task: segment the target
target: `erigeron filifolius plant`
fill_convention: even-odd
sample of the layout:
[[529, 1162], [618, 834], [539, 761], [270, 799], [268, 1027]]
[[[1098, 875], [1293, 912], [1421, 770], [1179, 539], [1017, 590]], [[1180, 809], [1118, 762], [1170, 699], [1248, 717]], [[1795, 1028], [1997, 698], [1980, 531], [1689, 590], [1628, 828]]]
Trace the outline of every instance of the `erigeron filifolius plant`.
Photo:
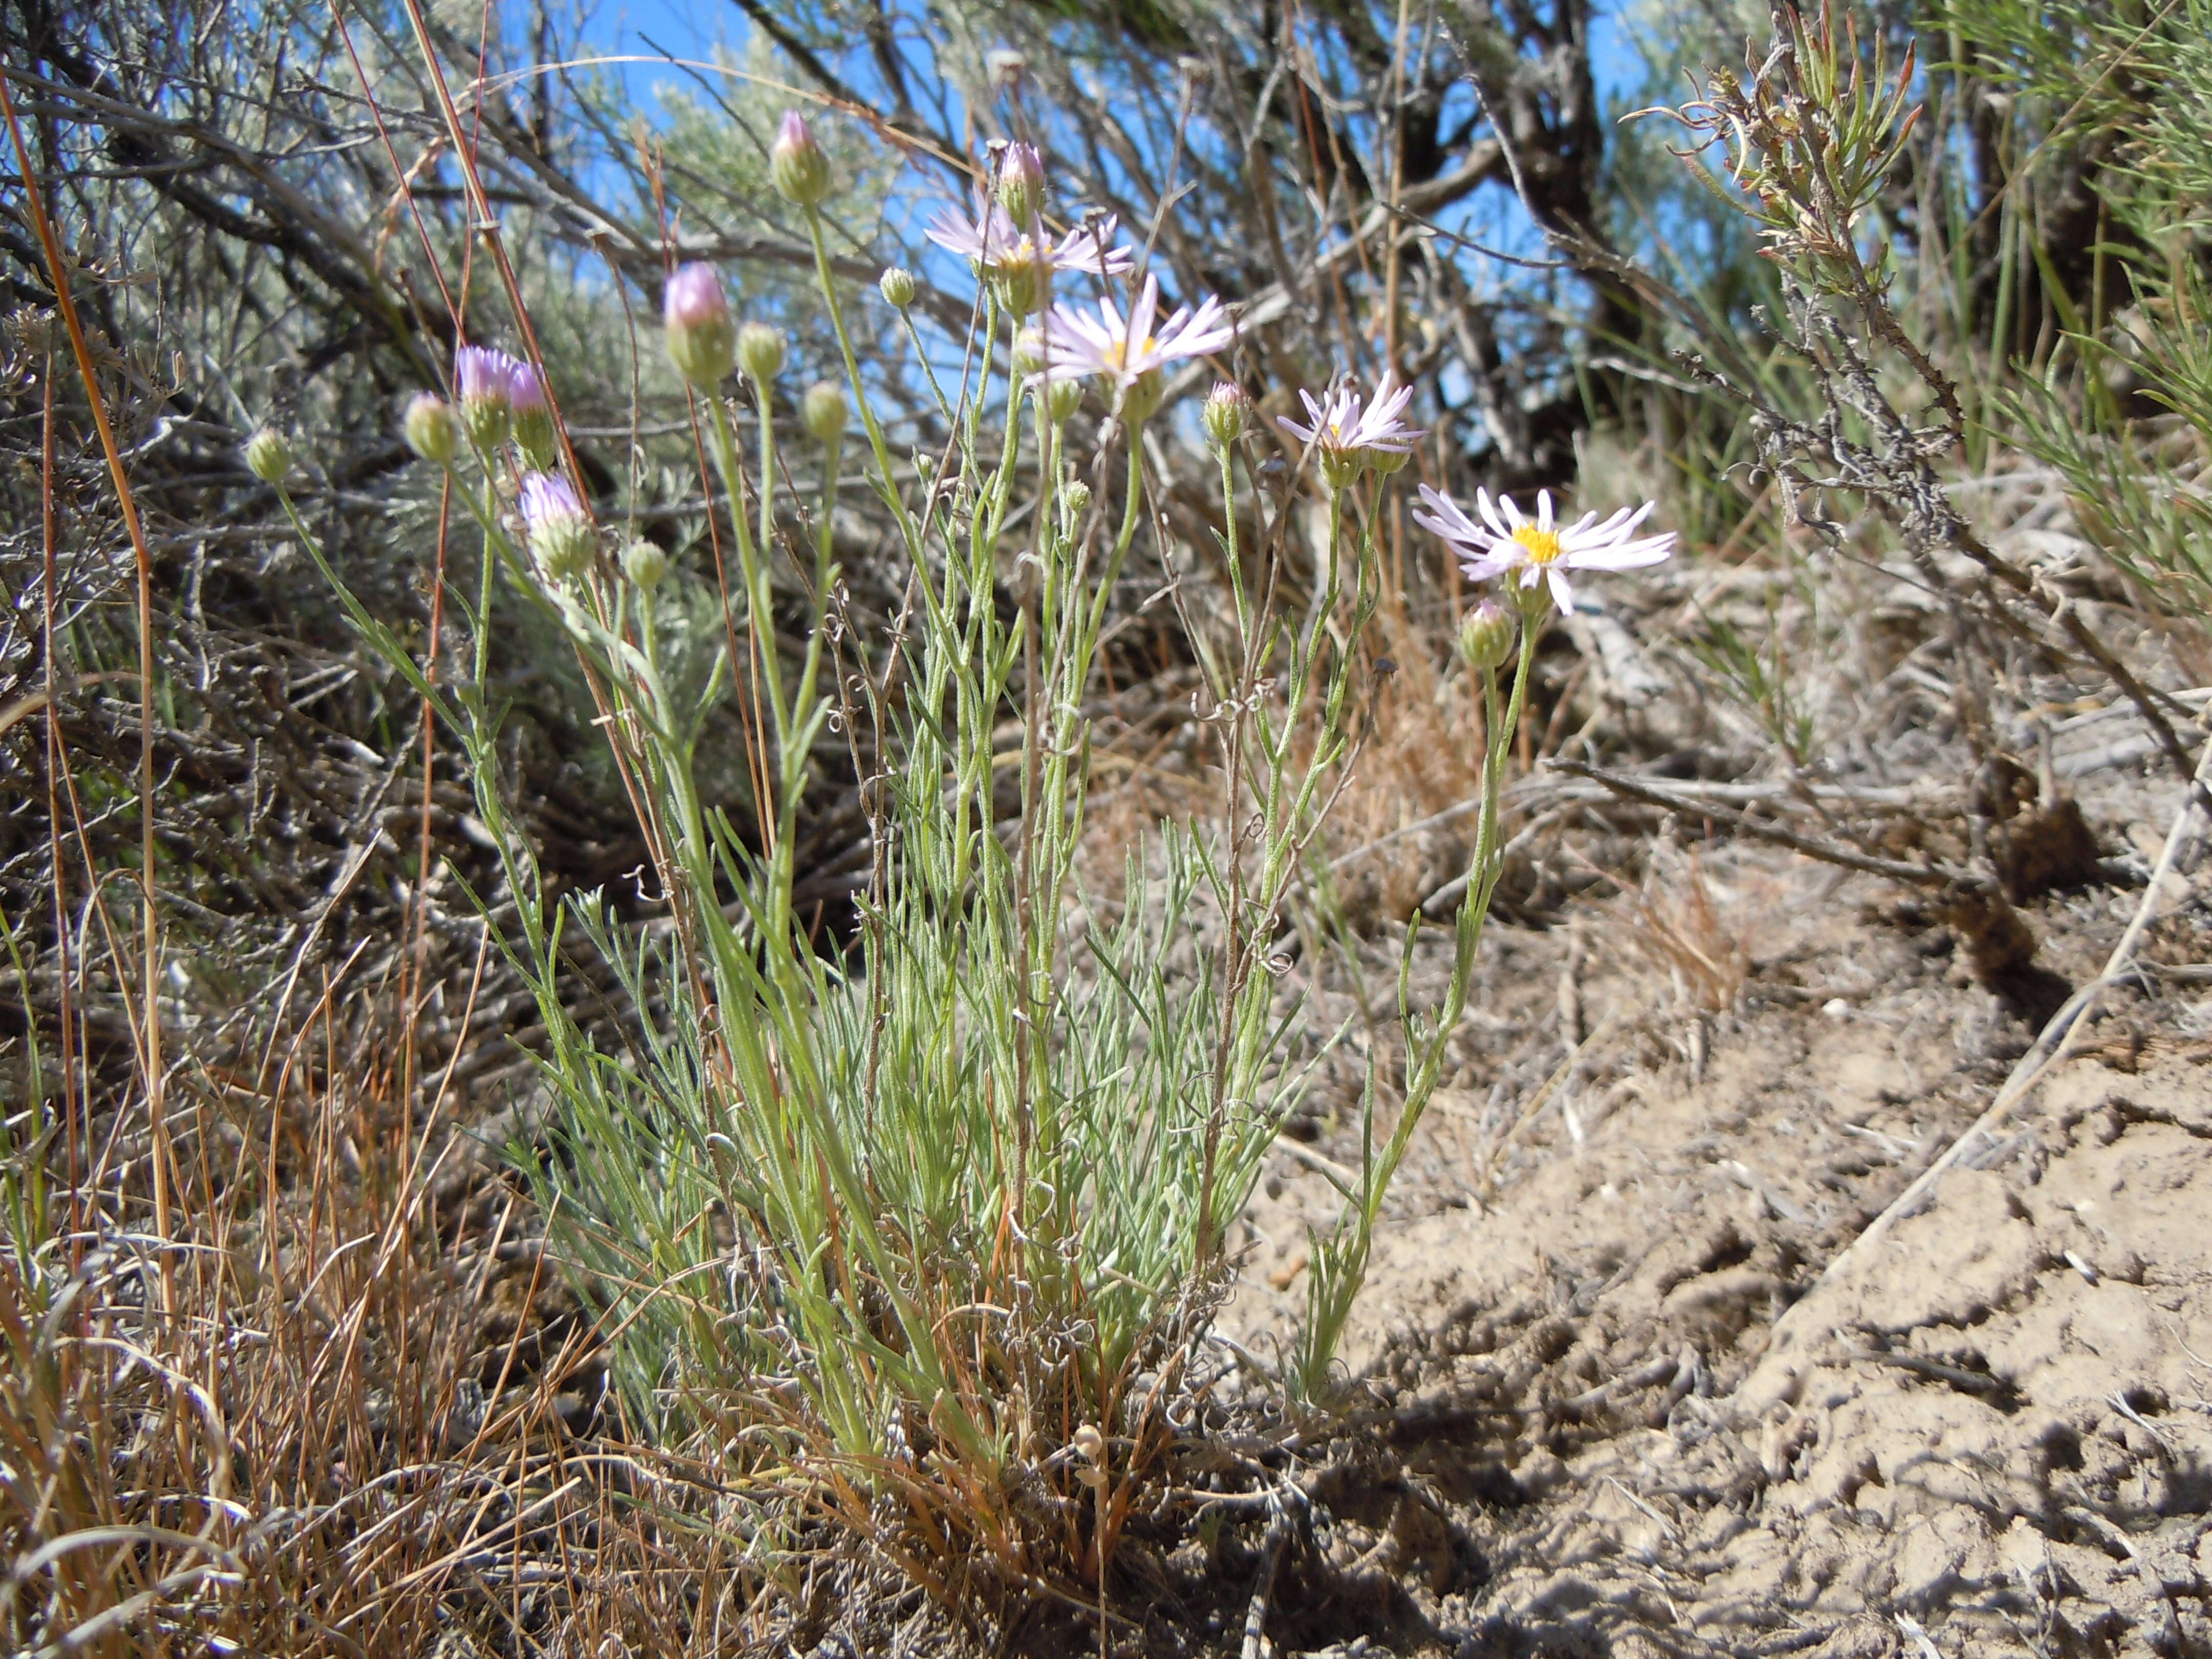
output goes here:
[[[1090, 777], [1089, 693], [1112, 593], [1146, 515], [1143, 424], [1158, 417], [1178, 365], [1234, 356], [1235, 325], [1215, 299], [1170, 311], [1107, 219], [1049, 234], [1042, 161], [1020, 147], [1002, 153], [969, 218], [947, 214], [930, 234], [969, 262], [977, 283], [974, 391], [952, 405], [949, 465], [901, 469], [870, 399], [815, 214], [834, 183], [797, 115], [777, 134], [772, 177], [807, 221], [848, 382], [804, 394], [799, 452], [775, 415], [782, 337], [735, 317], [719, 273], [692, 264], [666, 281], [664, 335], [729, 507], [734, 681], [761, 709], [753, 838], [705, 804], [694, 774], [706, 700], [673, 696], [654, 630], [670, 559], [651, 542], [617, 549], [568, 471], [542, 368], [469, 346], [456, 366], [457, 410], [427, 393], [408, 406], [405, 434], [481, 526], [483, 562], [461, 609], [475, 637], [474, 679], [435, 685], [359, 605], [354, 620], [459, 736], [521, 920], [514, 951], [543, 1020], [553, 1155], [532, 1165], [563, 1255], [604, 1308], [621, 1395], [645, 1427], [714, 1448], [724, 1475], [843, 1516], [947, 1595], [987, 1560], [1010, 1583], [1096, 1580], [1169, 1442], [1231, 1262], [1231, 1230], [1303, 1085], [1301, 1018], [1267, 967], [1306, 852], [1346, 764], [1358, 641], [1380, 597], [1370, 514], [1350, 510], [1358, 492], [1383, 490], [1418, 445], [1407, 390], [1333, 391], [1297, 428], [1332, 506], [1320, 591], [1294, 619], [1279, 608], [1279, 571], [1249, 569], [1235, 512], [1251, 400], [1224, 380], [1200, 414], [1221, 472], [1223, 541], [1236, 602], [1235, 656], [1200, 652], [1225, 794], [1212, 829], [1164, 824], [1150, 856], [1133, 855], [1117, 923], [1077, 878]], [[483, 645], [500, 607], [520, 602], [556, 618], [584, 663], [652, 851], [672, 925], [625, 930], [596, 895], [550, 907], [499, 789]], [[1437, 1082], [1497, 874], [1504, 744], [1493, 744], [1449, 994], [1437, 1008], [1409, 1007], [1402, 1107], [1387, 1139], [1369, 1134], [1340, 1227], [1314, 1243], [1307, 1327], [1277, 1378], [1297, 1412], [1320, 1411], [1382, 1200]], [[863, 783], [877, 858], [850, 942], [817, 949], [793, 907], [797, 819], [817, 739], [872, 731], [874, 774]], [[1515, 729], [1545, 604], [1615, 526], [1532, 529], [1484, 499], [1484, 574], [1543, 568], [1553, 582], [1476, 610], [1462, 644], [1495, 733]], [[871, 483], [904, 549], [911, 605], [890, 638], [852, 635], [828, 526], [855, 413]], [[562, 933], [580, 933], [616, 967], [638, 1022], [617, 1047], [594, 1040], [561, 1002]], [[772, 568], [795, 564], [810, 611], [796, 661], [769, 624]], [[739, 444], [733, 373], [756, 415], [757, 454]], [[1079, 442], [1071, 419], [1086, 395], [1108, 417]], [[903, 313], [917, 280], [890, 270], [880, 293]], [[774, 1504], [744, 1511], [772, 1546]], [[997, 781], [1012, 774], [1019, 809], [1003, 817]]]

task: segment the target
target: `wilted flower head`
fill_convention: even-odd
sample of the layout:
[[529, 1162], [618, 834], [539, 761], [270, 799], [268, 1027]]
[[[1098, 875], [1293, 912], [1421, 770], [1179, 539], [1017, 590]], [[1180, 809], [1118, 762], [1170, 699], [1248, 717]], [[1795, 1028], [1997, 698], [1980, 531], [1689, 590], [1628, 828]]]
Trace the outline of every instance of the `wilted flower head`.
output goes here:
[[1371, 403], [1364, 407], [1361, 394], [1345, 385], [1322, 403], [1304, 390], [1299, 392], [1311, 424], [1303, 428], [1286, 416], [1277, 417], [1282, 429], [1317, 450], [1324, 477], [1334, 489], [1346, 488], [1364, 467], [1394, 472], [1416, 447], [1425, 430], [1408, 427], [1401, 417], [1413, 392], [1410, 386], [1393, 388], [1392, 377], [1386, 373]]
[[512, 410], [513, 376], [520, 364], [508, 354], [490, 347], [463, 346], [456, 353], [455, 383], [464, 422], [472, 441], [482, 449], [492, 450], [507, 436]]
[[520, 504], [530, 549], [542, 577], [550, 583], [563, 583], [581, 574], [588, 565], [593, 548], [592, 527], [577, 494], [567, 478], [555, 472], [536, 471], [525, 476], [520, 488]]
[[1117, 222], [1112, 215], [1073, 228], [1054, 245], [1033, 221], [1029, 230], [1021, 229], [1006, 208], [978, 190], [975, 217], [971, 222], [950, 207], [940, 211], [926, 229], [928, 239], [948, 252], [966, 258], [979, 277], [993, 285], [1002, 304], [1019, 316], [1030, 314], [1042, 304], [1052, 280], [1058, 274], [1118, 275], [1133, 268], [1133, 254], [1125, 246], [1110, 246]]
[[771, 183], [783, 198], [805, 207], [817, 205], [829, 196], [832, 181], [830, 164], [804, 118], [797, 110], [785, 112], [770, 152]]
[[1653, 501], [1634, 509], [1622, 508], [1602, 520], [1592, 511], [1566, 527], [1554, 523], [1550, 491], [1539, 491], [1537, 515], [1531, 520], [1508, 498], [1477, 490], [1478, 524], [1451, 500], [1425, 484], [1419, 492], [1422, 506], [1412, 514], [1415, 523], [1439, 536], [1453, 548], [1470, 580], [1482, 580], [1513, 573], [1516, 592], [1526, 595], [1546, 581], [1553, 601], [1563, 614], [1573, 607], [1567, 570], [1616, 571], [1655, 564], [1670, 556], [1675, 539], [1673, 532], [1639, 538], [1633, 532], [1656, 506]]
[[514, 435], [528, 464], [533, 468], [548, 469], [556, 464], [557, 436], [552, 411], [538, 370], [528, 363], [518, 362], [509, 378]]
[[410, 449], [420, 458], [441, 465], [449, 465], [458, 454], [459, 435], [451, 406], [434, 393], [426, 392], [416, 394], [409, 403], [403, 416], [403, 433]]
[[687, 380], [702, 389], [711, 389], [728, 375], [735, 361], [736, 331], [717, 270], [706, 262], [690, 262], [678, 268], [668, 279], [664, 293], [664, 317], [666, 348], [672, 362]]
[[1164, 368], [1176, 360], [1214, 355], [1232, 342], [1236, 333], [1218, 299], [1209, 296], [1194, 310], [1182, 308], [1159, 321], [1158, 279], [1148, 274], [1131, 313], [1124, 319], [1109, 297], [1099, 301], [1097, 318], [1056, 305], [1045, 330], [1046, 367], [1042, 374], [1049, 382], [1098, 375], [1115, 387], [1124, 418], [1133, 422], [1150, 417], [1164, 392]]

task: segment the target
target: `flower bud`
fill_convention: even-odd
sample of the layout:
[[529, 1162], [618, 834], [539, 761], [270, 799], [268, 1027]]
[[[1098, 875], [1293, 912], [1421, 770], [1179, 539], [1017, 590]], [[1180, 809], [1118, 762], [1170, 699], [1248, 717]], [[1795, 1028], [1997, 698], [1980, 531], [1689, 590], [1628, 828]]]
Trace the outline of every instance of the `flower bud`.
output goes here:
[[408, 404], [403, 420], [404, 434], [408, 446], [417, 457], [440, 465], [451, 465], [459, 453], [459, 435], [451, 407], [438, 395], [427, 392], [416, 394]]
[[728, 375], [735, 361], [736, 332], [719, 276], [713, 266], [704, 262], [690, 262], [680, 267], [668, 278], [663, 299], [666, 349], [672, 362], [689, 382], [703, 390], [710, 390]]
[[1504, 663], [1513, 650], [1516, 629], [1513, 616], [1493, 599], [1485, 598], [1469, 611], [1462, 621], [1458, 642], [1460, 654], [1469, 668], [1479, 672], [1494, 670]]
[[1018, 142], [1009, 146], [1000, 160], [997, 175], [998, 200], [1019, 229], [1030, 228], [1040, 216], [1045, 205], [1046, 179], [1042, 156], [1034, 145]]
[[463, 424], [472, 443], [486, 453], [496, 448], [508, 435], [511, 425], [513, 373], [520, 365], [506, 353], [491, 348], [464, 346], [456, 354], [455, 378]]
[[540, 377], [533, 367], [526, 363], [518, 365], [509, 378], [514, 437], [528, 465], [534, 470], [550, 470], [556, 465], [558, 444], [553, 414]]
[[594, 530], [571, 483], [558, 473], [535, 471], [523, 478], [520, 500], [529, 548], [542, 578], [550, 584], [563, 584], [580, 575], [588, 568], [595, 546]]
[[879, 288], [884, 300], [896, 309], [903, 312], [914, 302], [918, 289], [917, 279], [912, 272], [901, 267], [892, 266], [885, 269], [879, 280]]
[[775, 188], [784, 198], [803, 206], [816, 206], [830, 195], [832, 181], [830, 164], [802, 116], [796, 110], [786, 111], [770, 152], [770, 176]]
[[244, 458], [248, 470], [263, 483], [272, 485], [280, 483], [289, 471], [292, 452], [289, 441], [275, 430], [264, 427], [254, 433], [244, 447]]
[[1201, 424], [1212, 446], [1218, 452], [1226, 452], [1244, 433], [1249, 418], [1250, 399], [1241, 386], [1231, 381], [1217, 382], [1200, 408]]
[[643, 538], [632, 542], [625, 550], [621, 559], [625, 576], [639, 588], [649, 591], [657, 586], [668, 574], [672, 563], [667, 552], [653, 542]]
[[1011, 372], [1017, 383], [1024, 383], [1044, 369], [1047, 359], [1042, 330], [1033, 325], [1022, 329], [1016, 336], [1011, 359]]
[[756, 321], [745, 324], [738, 331], [736, 349], [737, 362], [747, 377], [762, 385], [773, 379], [783, 366], [786, 356], [786, 343], [783, 332], [771, 325]]
[[1067, 483], [1062, 489], [1062, 499], [1071, 520], [1079, 518], [1091, 505], [1092, 493], [1089, 486], [1080, 480], [1073, 480]]
[[1045, 403], [1048, 419], [1054, 425], [1064, 424], [1072, 418], [1082, 404], [1085, 390], [1083, 382], [1079, 379], [1068, 378], [1047, 382]]
[[1071, 1437], [1074, 1450], [1087, 1462], [1094, 1465], [1103, 1464], [1107, 1459], [1108, 1449], [1103, 1435], [1096, 1425], [1085, 1422], [1079, 1426]]
[[847, 428], [848, 409], [842, 389], [836, 383], [826, 380], [816, 383], [803, 394], [800, 405], [800, 421], [803, 429], [816, 441], [828, 447], [840, 442]]

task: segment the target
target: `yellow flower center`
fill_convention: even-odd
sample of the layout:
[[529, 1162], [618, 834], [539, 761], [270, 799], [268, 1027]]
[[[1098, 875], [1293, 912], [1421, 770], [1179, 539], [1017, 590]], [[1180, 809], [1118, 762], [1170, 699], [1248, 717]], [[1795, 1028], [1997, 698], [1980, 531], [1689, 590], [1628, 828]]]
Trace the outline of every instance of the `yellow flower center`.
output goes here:
[[1117, 370], [1126, 368], [1129, 359], [1133, 356], [1141, 360], [1155, 349], [1158, 341], [1152, 337], [1146, 337], [1141, 343], [1133, 346], [1125, 338], [1118, 338], [1110, 343], [1106, 349], [1106, 357]]
[[1512, 532], [1512, 539], [1527, 550], [1528, 562], [1539, 566], [1545, 566], [1555, 561], [1564, 550], [1560, 537], [1556, 532], [1541, 529], [1532, 524], [1524, 524]]

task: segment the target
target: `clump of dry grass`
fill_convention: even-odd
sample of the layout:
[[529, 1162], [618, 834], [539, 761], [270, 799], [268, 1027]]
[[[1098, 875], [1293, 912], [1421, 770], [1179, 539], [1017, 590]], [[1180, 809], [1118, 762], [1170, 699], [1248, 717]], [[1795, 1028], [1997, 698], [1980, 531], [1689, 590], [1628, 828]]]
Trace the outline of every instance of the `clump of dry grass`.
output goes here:
[[404, 1132], [387, 1091], [346, 1080], [380, 1074], [358, 1052], [255, 1097], [241, 1088], [173, 1094], [176, 1238], [151, 1237], [136, 1182], [58, 1194], [43, 1228], [37, 1202], [16, 1206], [0, 1268], [0, 1644], [13, 1652], [118, 1654], [183, 1648], [215, 1654], [514, 1651], [557, 1640], [588, 1652], [607, 1638], [661, 1651], [704, 1631], [738, 1633], [760, 1603], [733, 1537], [693, 1525], [714, 1500], [708, 1488], [592, 1419], [596, 1376], [583, 1334], [559, 1322], [557, 1272], [526, 1231], [527, 1206], [495, 1187], [443, 1217], [433, 1206], [426, 1148], [446, 1137]]

